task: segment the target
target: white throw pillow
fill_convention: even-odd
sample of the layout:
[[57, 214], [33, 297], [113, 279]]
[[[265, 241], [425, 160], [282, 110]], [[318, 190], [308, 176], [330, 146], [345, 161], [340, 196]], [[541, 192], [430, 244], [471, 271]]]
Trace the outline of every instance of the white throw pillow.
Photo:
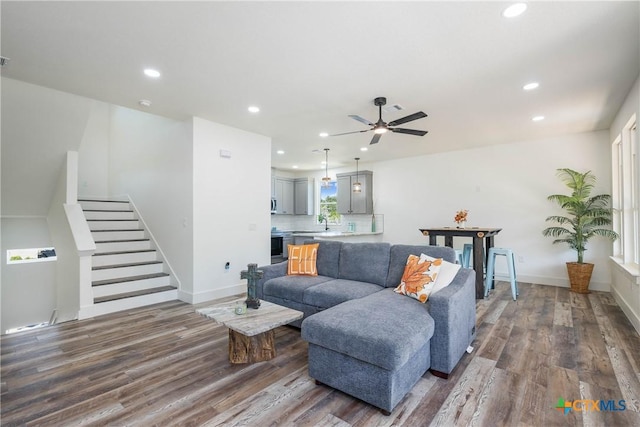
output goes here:
[[[432, 295], [449, 285], [453, 280], [461, 267], [461, 265], [448, 262], [443, 259], [440, 269], [430, 293]], [[420, 262], [423, 262], [423, 260], [432, 261], [437, 259], [421, 253], [421, 258]]]

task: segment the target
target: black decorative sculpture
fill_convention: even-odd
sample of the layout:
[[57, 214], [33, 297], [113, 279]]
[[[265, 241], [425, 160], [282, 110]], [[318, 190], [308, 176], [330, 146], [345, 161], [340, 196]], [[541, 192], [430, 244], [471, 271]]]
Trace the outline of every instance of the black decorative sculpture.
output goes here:
[[247, 297], [246, 304], [248, 308], [258, 309], [260, 305], [260, 301], [257, 297], [256, 292], [256, 281], [263, 277], [264, 272], [261, 270], [257, 270], [257, 264], [248, 264], [248, 270], [241, 271], [241, 279], [247, 279]]

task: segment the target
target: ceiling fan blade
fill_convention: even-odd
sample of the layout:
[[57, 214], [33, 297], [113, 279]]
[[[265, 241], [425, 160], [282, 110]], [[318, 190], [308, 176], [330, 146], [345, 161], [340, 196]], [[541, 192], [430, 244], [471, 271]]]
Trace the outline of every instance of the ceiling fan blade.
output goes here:
[[423, 136], [428, 133], [428, 131], [416, 130], [412, 129], [398, 128], [389, 128], [389, 130], [393, 132], [407, 134], [419, 136]]
[[382, 135], [383, 134], [375, 134], [372, 139], [370, 143], [370, 145], [377, 144], [379, 141]]
[[333, 137], [334, 136], [338, 136], [350, 134], [359, 133], [368, 132], [372, 130], [373, 129], [368, 129], [364, 130], [354, 131], [342, 133], [329, 135], [329, 136]]
[[409, 122], [415, 120], [422, 118], [427, 117], [427, 114], [421, 111], [404, 117], [393, 121], [388, 123], [389, 126], [394, 126]]
[[357, 115], [349, 115], [349, 117], [370, 126], [374, 126], [374, 124], [367, 120]]

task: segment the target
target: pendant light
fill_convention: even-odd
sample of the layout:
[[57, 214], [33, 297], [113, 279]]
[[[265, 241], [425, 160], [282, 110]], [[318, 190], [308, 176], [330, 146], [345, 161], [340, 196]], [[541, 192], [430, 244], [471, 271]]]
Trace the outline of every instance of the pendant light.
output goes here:
[[328, 154], [329, 148], [324, 148], [325, 154], [325, 176], [321, 179], [323, 188], [324, 187], [329, 187], [330, 185], [331, 179], [328, 174]]
[[352, 190], [353, 193], [361, 193], [362, 189], [362, 186], [360, 182], [359, 183], [359, 178], [358, 174], [359, 172], [358, 167], [358, 163], [360, 159], [361, 158], [357, 157], [355, 158], [356, 162], [356, 181], [353, 183]]

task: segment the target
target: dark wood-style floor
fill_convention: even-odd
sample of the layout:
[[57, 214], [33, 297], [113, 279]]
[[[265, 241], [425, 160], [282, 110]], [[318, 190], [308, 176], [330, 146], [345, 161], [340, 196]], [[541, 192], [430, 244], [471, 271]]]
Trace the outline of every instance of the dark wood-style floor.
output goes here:
[[[567, 289], [521, 283], [518, 302], [511, 301], [507, 283], [501, 283], [488, 300], [477, 301], [477, 337], [472, 354], [466, 354], [449, 381], [426, 374], [388, 417], [372, 407], [326, 386], [317, 386], [307, 374], [307, 346], [297, 329], [287, 326], [276, 329], [277, 357], [269, 362], [235, 366], [228, 364], [227, 329], [195, 313], [192, 305], [173, 302], [1, 337], [1, 425], [105, 426], [231, 425], [360, 426], [397, 425], [413, 426], [442, 425], [518, 426], [583, 425], [606, 426], [640, 425], [640, 339], [609, 293], [572, 294]], [[625, 411], [594, 411], [590, 404], [583, 404], [589, 411], [570, 411], [567, 415], [555, 408], [560, 397], [566, 400], [625, 400]]]

